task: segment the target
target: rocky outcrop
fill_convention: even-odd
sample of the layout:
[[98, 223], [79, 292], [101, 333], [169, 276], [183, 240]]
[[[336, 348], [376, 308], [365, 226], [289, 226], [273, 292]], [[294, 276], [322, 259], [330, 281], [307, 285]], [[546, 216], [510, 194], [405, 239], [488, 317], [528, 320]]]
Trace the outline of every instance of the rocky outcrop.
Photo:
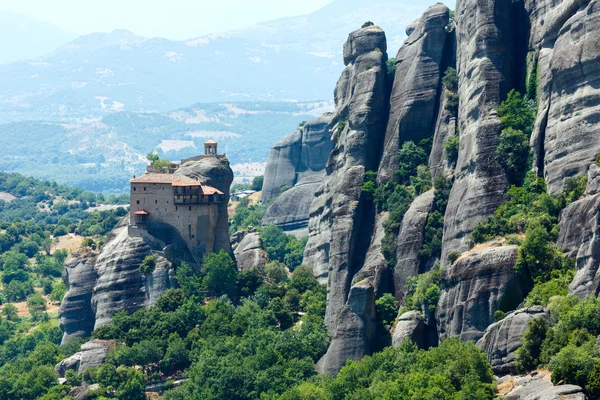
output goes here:
[[437, 344], [437, 334], [435, 329], [427, 325], [422, 314], [416, 311], [409, 311], [398, 317], [392, 336], [392, 345], [396, 347], [400, 346], [404, 341], [409, 340], [417, 345], [421, 349], [427, 349]]
[[[297, 130], [274, 145], [271, 150], [265, 171], [261, 197], [261, 201], [266, 204], [279, 195], [282, 188], [286, 186], [293, 187], [302, 180], [315, 174], [323, 173], [329, 155], [335, 144], [331, 141], [332, 115], [325, 115], [306, 123]], [[304, 216], [308, 219], [308, 210]]]
[[398, 151], [403, 142], [410, 141], [417, 143], [421, 140], [432, 137], [436, 125], [437, 111], [441, 89], [441, 78], [443, 74], [443, 60], [446, 39], [449, 34], [445, 31], [449, 21], [449, 9], [439, 2], [427, 10], [420, 19], [411, 25], [407, 31], [408, 37], [396, 56], [396, 73], [390, 101], [390, 114], [386, 133], [384, 149], [379, 170], [378, 179], [382, 182], [387, 182], [393, 177], [398, 168]]
[[445, 217], [442, 262], [446, 263], [448, 253], [456, 251], [462, 252], [468, 249], [470, 235], [478, 223], [490, 216], [505, 199], [505, 192], [508, 187], [508, 182], [503, 169], [497, 162], [494, 155], [501, 131], [501, 125], [496, 110], [510, 89], [517, 86], [519, 80], [518, 61], [516, 57], [520, 54], [515, 37], [520, 21], [515, 16], [511, 2], [507, 0], [457, 0], [456, 12], [457, 67], [459, 78], [459, 109], [458, 126], [460, 134], [460, 149], [455, 174], [455, 181], [450, 195]]
[[277, 226], [284, 230], [287, 234], [291, 234], [299, 238], [307, 237], [310, 207], [314, 198], [315, 193], [321, 184], [325, 174], [324, 171], [307, 176], [301, 180], [292, 188], [282, 193], [266, 211], [261, 223], [263, 225], [268, 225], [272, 224]]
[[505, 380], [513, 385], [511, 390], [507, 393], [503, 394], [502, 398], [506, 400], [586, 400], [587, 398], [581, 387], [574, 385], [565, 385], [553, 386], [550, 377], [550, 371], [542, 371], [540, 372], [535, 372], [530, 375], [519, 377], [508, 376], [500, 380], [499, 385], [506, 385]]
[[494, 322], [494, 313], [498, 310], [508, 310], [516, 308], [523, 298], [524, 294], [518, 277], [513, 268], [516, 262], [517, 254], [517, 246], [498, 247], [488, 248], [461, 257], [451, 266], [443, 270], [440, 285], [441, 292], [437, 308], [437, 320], [440, 339], [451, 337], [458, 337], [462, 340], [479, 340], [483, 335], [486, 328]]
[[94, 267], [94, 260], [92, 256], [68, 259], [63, 268], [62, 277], [67, 289], [59, 310], [60, 318], [60, 328], [64, 332], [62, 344], [66, 343], [71, 337], [78, 337], [82, 338], [89, 337], [94, 329], [95, 321], [95, 314], [91, 306], [91, 301], [93, 290], [97, 277]]
[[374, 231], [371, 241], [365, 260], [361, 269], [353, 278], [352, 285], [356, 284], [364, 279], [368, 279], [375, 291], [375, 297], [378, 298], [385, 293], [389, 293], [392, 289], [392, 281], [391, 272], [388, 263], [383, 254], [381, 249], [382, 241], [385, 235], [385, 230], [384, 225], [389, 217], [389, 213], [384, 212], [376, 216]]
[[576, 263], [577, 269], [575, 277], [569, 287], [569, 293], [582, 299], [591, 294], [598, 296], [600, 292], [600, 194], [583, 198], [573, 203], [560, 213], [560, 230], [557, 244], [560, 248], [565, 250], [567, 256], [576, 257]]
[[453, 175], [455, 163], [449, 159], [445, 149], [446, 142], [452, 137], [457, 135], [457, 125], [456, 118], [451, 111], [446, 108], [448, 101], [447, 96], [443, 95], [440, 99], [440, 104], [439, 113], [435, 128], [429, 162], [429, 166], [432, 176], [433, 182], [437, 178], [441, 176], [449, 177]]
[[109, 353], [114, 349], [116, 345], [115, 341], [99, 340], [95, 339], [85, 343], [81, 347], [80, 352], [76, 353], [70, 357], [63, 360], [55, 366], [55, 370], [60, 378], [64, 377], [67, 370], [74, 370], [80, 374], [90, 368], [103, 365]]
[[556, 194], [561, 191], [566, 180], [574, 176], [587, 173], [588, 168], [600, 151], [600, 143], [597, 139], [595, 124], [600, 117], [600, 33], [596, 28], [600, 22], [600, 6], [597, 1], [581, 0], [567, 0], [559, 2], [539, 1], [527, 1], [532, 23], [531, 50], [538, 52], [539, 89], [538, 94], [539, 101], [538, 116], [532, 141], [536, 156], [536, 165], [539, 171], [544, 173], [550, 194]]
[[268, 255], [264, 249], [263, 242], [258, 232], [254, 231], [252, 232], [243, 232], [243, 237], [239, 242], [234, 245], [234, 253], [237, 264], [239, 270], [246, 270], [255, 268], [264, 271], [264, 269], [269, 260]]
[[[317, 192], [310, 209], [309, 236], [304, 255], [304, 264], [312, 267], [315, 275], [328, 282], [326, 322], [333, 339], [327, 354], [320, 363], [320, 370], [336, 374], [347, 359], [357, 359], [370, 352], [370, 339], [375, 330], [365, 325], [350, 327], [358, 321], [369, 321], [372, 315], [364, 313], [374, 307], [374, 298], [365, 303], [362, 299], [369, 298], [364, 292], [375, 292], [369, 282], [370, 290], [360, 284], [352, 286], [353, 277], [362, 269], [371, 240], [375, 216], [372, 202], [361, 194], [366, 172], [377, 170], [381, 141], [387, 119], [387, 97], [386, 41], [384, 32], [378, 26], [371, 26], [351, 33], [344, 48], [345, 69], [336, 87], [335, 94], [336, 105], [334, 135], [336, 145], [329, 157], [326, 169], [327, 174]], [[356, 306], [357, 301], [361, 302], [361, 307]], [[353, 296], [358, 296], [361, 300], [355, 300]], [[357, 340], [357, 335], [363, 339]]]
[[487, 328], [482, 338], [477, 342], [477, 346], [483, 350], [488, 355], [488, 359], [495, 374], [500, 374], [517, 373], [516, 362], [516, 350], [522, 346], [522, 337], [528, 327], [529, 322], [534, 319], [544, 319], [550, 323], [550, 316], [548, 311], [541, 306], [534, 306], [515, 311], [507, 315], [502, 320], [491, 325]]
[[435, 194], [433, 189], [416, 198], [404, 216], [400, 230], [396, 242], [396, 257], [397, 261], [394, 271], [394, 287], [396, 299], [401, 303], [404, 299], [407, 293], [406, 283], [408, 278], [412, 276], [416, 276], [420, 273], [425, 272], [420, 270], [420, 263], [419, 252], [422, 248], [424, 240], [424, 229], [429, 215], [433, 209]]
[[336, 316], [337, 318], [331, 329], [331, 342], [327, 352], [317, 364], [317, 372], [336, 375], [345, 364], [347, 360], [359, 360], [369, 353], [375, 333], [376, 324], [375, 315], [375, 302], [374, 289], [368, 281], [363, 281], [351, 287], [347, 302]]

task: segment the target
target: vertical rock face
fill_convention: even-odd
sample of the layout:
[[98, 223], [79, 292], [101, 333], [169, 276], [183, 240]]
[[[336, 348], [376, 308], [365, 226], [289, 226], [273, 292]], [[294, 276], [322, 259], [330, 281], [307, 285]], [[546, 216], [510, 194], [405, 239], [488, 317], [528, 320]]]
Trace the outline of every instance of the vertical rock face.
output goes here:
[[471, 233], [477, 224], [489, 216], [506, 199], [504, 194], [509, 185], [502, 167], [496, 162], [494, 155], [502, 128], [496, 110], [508, 91], [517, 84], [517, 67], [515, 37], [515, 21], [512, 14], [511, 2], [507, 0], [458, 0], [456, 9], [457, 67], [459, 78], [459, 114], [460, 148], [455, 175], [456, 179], [451, 192], [445, 218], [442, 263], [450, 252], [466, 250]]
[[400, 346], [405, 340], [409, 340], [417, 345], [419, 348], [424, 349], [437, 345], [437, 334], [434, 328], [427, 325], [422, 314], [416, 311], [410, 311], [398, 317], [394, 330], [392, 340], [392, 345], [396, 347]]
[[373, 318], [370, 310], [374, 310], [374, 289], [368, 282], [361, 286], [352, 286], [353, 277], [361, 269], [370, 244], [374, 218], [373, 204], [361, 195], [366, 171], [375, 171], [378, 165], [381, 141], [387, 120], [387, 98], [386, 41], [384, 32], [378, 27], [372, 26], [351, 33], [344, 47], [344, 59], [346, 67], [336, 87], [335, 96], [336, 103], [334, 136], [336, 144], [328, 159], [325, 177], [310, 208], [309, 237], [304, 256], [304, 264], [312, 267], [316, 276], [328, 282], [327, 309], [325, 321], [334, 338], [327, 354], [320, 363], [320, 369], [329, 373], [337, 373], [346, 359], [359, 359], [370, 351], [368, 337], [374, 334], [369, 322], [350, 328], [354, 320], [369, 321]]
[[375, 306], [374, 289], [369, 282], [364, 281], [357, 284], [351, 288], [347, 303], [340, 309], [336, 323], [331, 331], [332, 337], [330, 345], [327, 352], [317, 364], [317, 372], [336, 375], [345, 364], [347, 360], [359, 360], [370, 352], [371, 343], [375, 333]]
[[425, 272], [419, 270], [420, 260], [418, 254], [423, 245], [424, 239], [424, 229], [429, 215], [432, 210], [434, 203], [435, 192], [433, 189], [416, 198], [404, 216], [397, 240], [396, 245], [396, 255], [397, 263], [394, 269], [394, 287], [396, 299], [401, 303], [407, 294], [407, 290], [405, 286], [407, 279], [412, 276], [416, 276], [421, 272]]
[[264, 249], [263, 242], [258, 232], [247, 232], [239, 243], [235, 245], [234, 253], [237, 263], [238, 269], [244, 270], [256, 268], [264, 272], [264, 269], [269, 260], [268, 255]]
[[582, 299], [591, 294], [597, 297], [600, 292], [600, 194], [587, 197], [573, 203], [560, 213], [560, 229], [558, 241], [558, 246], [566, 251], [567, 255], [576, 258], [577, 272], [569, 288], [569, 294], [574, 295]]
[[494, 322], [494, 313], [500, 309], [514, 309], [523, 299], [523, 292], [518, 278], [513, 269], [517, 256], [517, 245], [485, 249], [458, 260], [451, 266], [443, 270], [440, 285], [441, 291], [437, 309], [438, 332], [441, 339], [452, 337], [458, 337], [462, 340], [477, 340], [481, 338], [486, 328]]
[[561, 191], [566, 180], [573, 176], [586, 173], [589, 165], [600, 151], [600, 143], [597, 139], [595, 125], [600, 119], [600, 33], [596, 28], [600, 22], [600, 7], [597, 1], [581, 0], [566, 0], [557, 2], [541, 1], [528, 3], [532, 27], [531, 43], [532, 51], [539, 51], [539, 99], [538, 116], [532, 141], [536, 157], [535, 165], [539, 171], [544, 173], [550, 193], [556, 194]]
[[303, 179], [312, 175], [321, 173], [325, 168], [329, 154], [335, 145], [331, 140], [331, 129], [332, 115], [325, 115], [308, 122], [297, 130], [274, 145], [271, 149], [265, 172], [261, 200], [265, 205], [278, 195], [284, 186], [292, 187]]
[[528, 327], [529, 322], [534, 319], [544, 319], [550, 323], [550, 315], [548, 311], [541, 306], [534, 306], [515, 311], [507, 315], [504, 319], [489, 326], [486, 330], [482, 338], [477, 342], [477, 346], [485, 352], [495, 374], [517, 373], [516, 362], [516, 350], [524, 344], [521, 339]]
[[390, 101], [390, 113], [385, 140], [385, 145], [380, 167], [378, 178], [382, 183], [390, 180], [398, 168], [398, 151], [402, 143], [406, 141], [413, 141], [417, 143], [422, 139], [431, 137], [435, 128], [441, 87], [441, 80], [446, 39], [449, 34], [445, 31], [449, 21], [449, 9], [440, 2], [427, 10], [421, 18], [411, 25], [407, 31], [408, 38], [397, 54], [396, 61], [396, 73]]
[[97, 277], [94, 267], [94, 259], [80, 258], [73, 258], [67, 261], [63, 268], [62, 277], [67, 289], [59, 310], [60, 318], [60, 328], [64, 332], [62, 344], [66, 343], [71, 337], [89, 337], [94, 329], [95, 319], [95, 315], [91, 305], [92, 292], [96, 282]]
[[439, 113], [435, 128], [432, 145], [432, 149], [429, 160], [429, 166], [432, 176], [433, 181], [440, 176], [444, 176], [448, 177], [453, 175], [454, 171], [454, 164], [450, 162], [446, 153], [445, 144], [449, 139], [457, 134], [456, 129], [457, 128], [456, 119], [452, 112], [446, 109], [447, 101], [447, 96], [441, 95], [440, 102]]

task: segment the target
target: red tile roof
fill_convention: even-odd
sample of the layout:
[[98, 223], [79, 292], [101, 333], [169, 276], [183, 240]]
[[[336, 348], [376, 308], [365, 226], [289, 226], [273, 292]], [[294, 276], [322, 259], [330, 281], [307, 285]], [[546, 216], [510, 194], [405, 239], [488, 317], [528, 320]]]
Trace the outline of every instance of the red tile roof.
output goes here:
[[136, 215], [149, 215], [150, 213], [144, 210], [140, 210], [133, 213]]
[[200, 181], [180, 174], [156, 173], [146, 173], [139, 177], [131, 180], [130, 183], [166, 184], [170, 184], [175, 187], [201, 187], [203, 193], [207, 195], [218, 194], [223, 195], [224, 193], [217, 189], [207, 185], [202, 185]]

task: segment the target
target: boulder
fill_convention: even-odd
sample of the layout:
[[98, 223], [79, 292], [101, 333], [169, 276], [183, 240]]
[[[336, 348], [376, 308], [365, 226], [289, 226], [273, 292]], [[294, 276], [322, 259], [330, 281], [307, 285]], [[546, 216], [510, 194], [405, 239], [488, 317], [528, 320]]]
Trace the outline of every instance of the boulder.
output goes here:
[[600, 192], [600, 167], [594, 163], [595, 164], [591, 164], [588, 170], [588, 181], [586, 189], [586, 194], [596, 194]]
[[441, 261], [446, 265], [448, 254], [456, 251], [463, 252], [469, 248], [471, 234], [477, 224], [491, 215], [506, 199], [505, 193], [509, 186], [504, 170], [497, 162], [494, 155], [502, 128], [496, 110], [509, 91], [520, 83], [520, 72], [517, 57], [521, 52], [515, 39], [520, 22], [515, 14], [518, 9], [508, 0], [458, 0], [456, 7], [457, 68], [459, 77], [459, 98], [458, 127], [460, 134], [460, 149], [455, 172], [455, 180], [449, 199], [444, 224], [443, 247]]
[[[329, 155], [335, 144], [331, 141], [331, 125], [333, 116], [327, 113], [321, 117], [309, 121], [294, 132], [276, 143], [271, 149], [264, 176], [264, 180], [261, 197], [261, 201], [266, 204], [279, 195], [282, 188], [286, 186], [293, 187], [304, 179], [316, 174], [323, 174]], [[308, 219], [308, 209], [304, 218]]]
[[94, 287], [96, 283], [97, 277], [94, 267], [94, 261], [93, 257], [75, 257], [66, 261], [63, 267], [62, 277], [67, 289], [59, 309], [60, 319], [60, 328], [64, 333], [61, 344], [65, 344], [73, 337], [85, 338], [90, 336], [94, 328], [95, 320], [95, 315], [91, 305], [91, 300]]
[[398, 151], [402, 143], [406, 141], [412, 141], [416, 143], [423, 139], [432, 137], [436, 125], [437, 109], [441, 92], [441, 78], [443, 74], [445, 45], [448, 34], [445, 29], [449, 21], [449, 9], [444, 5], [439, 3], [428, 8], [421, 18], [414, 23], [409, 30], [410, 34], [396, 56], [396, 72], [390, 100], [390, 110], [385, 139], [384, 149], [379, 170], [378, 178], [380, 182], [387, 182], [393, 177], [398, 168]]
[[237, 264], [239, 270], [246, 270], [255, 268], [264, 271], [264, 269], [269, 260], [268, 255], [264, 249], [263, 242], [258, 232], [254, 232], [252, 233], [247, 233], [236, 247], [234, 253]]
[[353, 286], [350, 290], [347, 303], [341, 309], [333, 326], [331, 342], [326, 354], [319, 361], [316, 366], [318, 373], [336, 375], [345, 364], [347, 360], [359, 360], [370, 353], [371, 342], [375, 334], [376, 324], [374, 289], [370, 283], [366, 280]]
[[64, 378], [67, 371], [72, 370], [78, 372], [80, 367], [82, 356], [82, 352], [79, 352], [61, 361], [55, 366], [54, 370], [58, 374], [59, 378]]
[[420, 270], [420, 259], [418, 253], [422, 248], [424, 240], [424, 229], [427, 222], [427, 219], [433, 208], [434, 204], [435, 190], [431, 190], [417, 197], [413, 202], [403, 218], [401, 226], [396, 243], [396, 257], [397, 261], [394, 271], [394, 279], [395, 297], [401, 303], [404, 299], [407, 293], [406, 282], [409, 277], [415, 276], [424, 271]]
[[567, 206], [561, 213], [559, 218], [560, 228], [557, 244], [561, 249], [565, 250], [567, 256], [576, 257], [577, 272], [569, 287], [569, 293], [583, 299], [590, 294], [597, 296], [600, 292], [600, 194], [581, 199]]
[[[550, 377], [549, 371], [541, 371], [520, 377], [515, 377], [509, 376], [502, 379], [512, 381], [513, 388], [502, 396], [506, 400], [587, 400], [582, 388], [575, 385], [565, 385], [553, 386]], [[499, 385], [503, 385], [502, 380]]]
[[458, 337], [462, 340], [479, 340], [483, 335], [486, 328], [494, 322], [494, 313], [498, 310], [507, 310], [514, 309], [523, 300], [524, 296], [520, 280], [513, 268], [517, 258], [517, 246], [485, 248], [485, 249], [464, 255], [449, 267], [443, 269], [440, 284], [440, 297], [437, 308], [437, 323], [440, 339], [452, 337]]
[[114, 349], [116, 345], [115, 341], [109, 340], [99, 340], [95, 339], [86, 343], [81, 346], [81, 360], [79, 366], [78, 373], [82, 373], [89, 368], [100, 366], [104, 363], [109, 353]]
[[542, 306], [533, 306], [526, 308], [517, 310], [507, 315], [502, 320], [491, 325], [486, 329], [482, 338], [477, 342], [477, 346], [485, 352], [492, 367], [493, 372], [498, 375], [513, 373], [517, 373], [516, 364], [516, 350], [522, 346], [522, 337], [526, 330], [530, 321], [534, 319], [544, 319], [550, 323], [550, 316], [548, 311]]
[[437, 345], [437, 336], [435, 328], [433, 328], [427, 325], [423, 316], [419, 311], [409, 311], [398, 317], [392, 336], [392, 345], [396, 347], [400, 346], [404, 341], [409, 340], [417, 345], [421, 349], [427, 349], [433, 346]]
[[381, 53], [387, 53], [387, 42], [384, 31], [379, 26], [371, 26], [357, 30], [351, 33], [344, 45], [343, 51], [344, 63], [347, 67], [350, 63], [355, 63], [358, 57], [377, 50]]

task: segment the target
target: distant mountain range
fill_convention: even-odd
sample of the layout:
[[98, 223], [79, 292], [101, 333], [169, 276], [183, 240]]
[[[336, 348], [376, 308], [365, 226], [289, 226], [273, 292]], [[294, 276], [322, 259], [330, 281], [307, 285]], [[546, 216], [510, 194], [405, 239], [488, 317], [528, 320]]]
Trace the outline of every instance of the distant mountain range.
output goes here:
[[0, 10], [0, 47], [0, 63], [12, 62], [20, 60], [32, 59], [44, 56], [52, 51], [77, 37], [77, 35], [63, 30], [51, 24], [16, 13], [5, 10]]
[[240, 101], [303, 101], [328, 100], [332, 98], [332, 88], [343, 67], [341, 58], [342, 46], [349, 32], [358, 28], [369, 19], [386, 29], [389, 41], [389, 53], [394, 56], [404, 37], [406, 25], [418, 17], [425, 7], [422, 2], [414, 0], [336, 0], [321, 9], [307, 15], [266, 22], [240, 30], [182, 41], [141, 37], [125, 30], [87, 35], [76, 39], [38, 59], [0, 65], [0, 123], [34, 119], [53, 120], [70, 120], [98, 117], [117, 111], [142, 112], [154, 111], [165, 112], [199, 102]]

